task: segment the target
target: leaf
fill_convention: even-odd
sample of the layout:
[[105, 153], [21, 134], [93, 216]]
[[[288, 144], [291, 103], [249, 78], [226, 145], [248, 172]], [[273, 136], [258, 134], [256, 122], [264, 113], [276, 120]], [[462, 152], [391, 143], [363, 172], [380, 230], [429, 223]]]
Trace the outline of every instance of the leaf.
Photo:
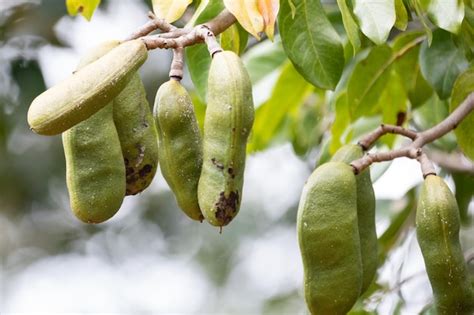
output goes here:
[[395, 0], [395, 6], [396, 16], [395, 27], [401, 31], [405, 31], [407, 27], [408, 23], [408, 15], [407, 10], [403, 2], [403, 0]]
[[222, 33], [220, 35], [220, 42], [222, 49], [232, 51], [239, 55], [245, 50], [247, 44], [248, 38], [248, 33], [242, 29], [239, 24], [233, 24], [227, 29]]
[[340, 78], [344, 65], [344, 54], [341, 42], [337, 33], [329, 21], [319, 0], [292, 0], [292, 4], [295, 6], [294, 17], [288, 0], [282, 1], [279, 16], [279, 25], [280, 33], [284, 48], [286, 53], [300, 74], [309, 82], [318, 87], [325, 89], [334, 89]]
[[281, 43], [278, 36], [273, 44], [268, 40], [264, 41], [248, 50], [243, 57], [243, 61], [248, 71], [251, 81], [253, 85], [280, 67], [287, 59]]
[[370, 114], [376, 106], [388, 80], [393, 59], [392, 49], [387, 45], [381, 45], [373, 48], [367, 57], [358, 63], [357, 63], [349, 80], [347, 90], [349, 107], [352, 121], [364, 115]]
[[[186, 56], [186, 63], [188, 67], [192, 81], [193, 81], [195, 88], [201, 100], [205, 102], [206, 98], [207, 84], [207, 80], [211, 59], [205, 44], [187, 46], [185, 50]], [[224, 8], [222, 0], [202, 0], [190, 22], [185, 26], [189, 27], [206, 22], [219, 14]]]
[[419, 1], [420, 0], [413, 0], [411, 3], [413, 4], [415, 11], [415, 12], [423, 26], [424, 29], [428, 37], [428, 44], [431, 45], [433, 35], [431, 29], [428, 25], [427, 19], [426, 18], [423, 12], [423, 10]]
[[414, 108], [421, 105], [427, 101], [433, 93], [431, 86], [426, 81], [421, 74], [418, 59], [421, 44], [421, 40], [426, 37], [421, 31], [412, 31], [410, 32], [405, 32], [396, 37], [392, 45], [394, 52], [398, 53], [411, 46], [413, 47], [395, 61], [395, 67], [398, 73], [403, 79], [402, 81], [411, 103], [413, 109]]
[[396, 13], [394, 0], [354, 0], [354, 12], [359, 22], [362, 31], [370, 40], [379, 45], [383, 44], [387, 39], [390, 32], [396, 21]]
[[338, 6], [341, 12], [343, 23], [347, 36], [353, 48], [353, 53], [354, 55], [359, 51], [361, 46], [361, 42], [359, 32], [359, 28], [357, 24], [352, 15], [351, 11], [347, 5], [346, 0], [337, 0]]
[[[457, 127], [454, 131], [458, 141], [458, 145], [467, 157], [473, 161], [474, 161], [474, 134], [473, 130], [474, 122], [474, 112], [471, 111]], [[451, 97], [450, 112], [454, 111], [465, 99], [470, 93], [474, 92], [474, 67], [472, 67], [459, 76], [454, 85]]]
[[259, 107], [256, 111], [254, 126], [248, 149], [251, 152], [262, 150], [269, 146], [273, 138], [276, 134], [284, 121], [287, 114], [292, 110], [298, 107], [307, 97], [313, 88], [310, 84], [305, 81], [292, 65], [289, 61], [285, 65], [274, 87], [269, 100]]
[[224, 0], [225, 7], [236, 17], [237, 21], [241, 24], [243, 28], [251, 34], [258, 39], [260, 39], [259, 33], [265, 30], [264, 19], [258, 8], [257, 0]]
[[79, 13], [83, 16], [89, 21], [90, 21], [93, 14], [96, 9], [99, 5], [101, 1], [102, 0], [66, 0], [66, 4], [67, 10], [69, 15], [74, 16], [78, 14], [76, 13]]
[[153, 11], [158, 18], [164, 19], [168, 22], [171, 23], [179, 19], [184, 13], [187, 7], [193, 0], [152, 0]]
[[455, 0], [430, 0], [428, 8], [428, 15], [435, 25], [449, 32], [457, 34], [460, 30], [461, 24], [464, 18], [464, 5], [463, 1]]
[[329, 147], [329, 151], [331, 155], [335, 153], [343, 144], [342, 136], [351, 123], [350, 118], [348, 105], [347, 94], [346, 92], [342, 92], [337, 96], [335, 103], [335, 119], [331, 127], [331, 141]]
[[262, 15], [264, 22], [265, 27], [264, 28], [265, 32], [272, 42], [274, 38], [274, 30], [275, 26], [276, 18], [278, 14], [280, 3], [279, 5], [279, 0], [258, 0], [258, 6], [259, 10]]
[[460, 73], [468, 67], [468, 63], [462, 51], [457, 48], [451, 38], [451, 34], [441, 29], [438, 29], [433, 32], [433, 41], [430, 48], [427, 41], [422, 44], [419, 57], [419, 61], [422, 73], [424, 77], [431, 85], [441, 99], [447, 99], [450, 95], [454, 82]]
[[[389, 82], [386, 87], [379, 100], [379, 106], [382, 110], [382, 119], [383, 123], [387, 124], [398, 125], [401, 114], [402, 115], [407, 116], [407, 95], [404, 88], [401, 77], [396, 71], [392, 70], [390, 74]], [[387, 145], [392, 148], [395, 141], [396, 135], [387, 135], [380, 140]]]
[[470, 174], [458, 173], [452, 173], [453, 180], [455, 185], [455, 195], [458, 206], [459, 207], [460, 217], [462, 224], [466, 225], [470, 224], [471, 219], [469, 213], [469, 205], [473, 198], [474, 194], [474, 176]]

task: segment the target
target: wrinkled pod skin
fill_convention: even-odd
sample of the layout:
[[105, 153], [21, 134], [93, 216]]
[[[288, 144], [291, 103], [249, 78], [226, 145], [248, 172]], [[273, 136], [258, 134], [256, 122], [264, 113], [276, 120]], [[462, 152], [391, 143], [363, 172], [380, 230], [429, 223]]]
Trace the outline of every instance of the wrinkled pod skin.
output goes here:
[[304, 272], [304, 290], [306, 303], [311, 314], [346, 314], [353, 306], [360, 295], [363, 277], [357, 215], [357, 183], [351, 167], [345, 163], [331, 161], [320, 166], [311, 174], [304, 187], [298, 207], [297, 226], [299, 246], [303, 262]]
[[[86, 223], [100, 223], [112, 217], [119, 209], [125, 195], [125, 169], [118, 135], [113, 120], [113, 104], [111, 102], [89, 118], [66, 131], [62, 136], [66, 162], [66, 177], [70, 200], [71, 209], [77, 218]], [[79, 69], [97, 59], [115, 46], [117, 42], [108, 42], [96, 48], [82, 59], [78, 67]]]
[[159, 140], [160, 168], [164, 177], [174, 194], [179, 207], [192, 219], [202, 221], [204, 218], [199, 207], [197, 194], [197, 190], [202, 164], [202, 142], [199, 127], [195, 116], [194, 109], [191, 98], [179, 81], [172, 79], [161, 85], [156, 96], [154, 110], [154, 115], [158, 132]]
[[149, 104], [146, 98], [146, 92], [138, 72], [136, 72], [120, 94], [113, 100], [114, 114], [114, 120], [120, 141], [126, 170], [126, 195], [134, 195], [143, 191], [150, 185], [155, 175], [158, 165], [158, 141], [157, 134], [152, 112]]
[[[361, 255], [363, 271], [363, 279], [361, 293], [362, 294], [366, 291], [372, 282], [377, 271], [378, 261], [378, 244], [376, 231], [375, 208], [375, 197], [369, 168], [356, 176], [357, 190], [357, 208], [358, 226], [360, 239]], [[358, 145], [349, 144], [340, 148], [334, 155], [331, 160], [343, 162], [348, 164], [364, 156], [364, 150]]]
[[208, 80], [207, 105], [204, 124], [203, 147], [203, 164], [198, 187], [198, 195], [199, 205], [204, 216], [210, 224], [221, 227], [227, 225], [238, 213], [241, 201], [246, 153], [246, 143], [254, 121], [254, 112], [251, 83], [247, 72], [241, 60], [234, 52], [225, 51], [215, 54], [211, 63]]
[[121, 92], [132, 76], [147, 58], [147, 48], [141, 40], [132, 40], [120, 44], [106, 54], [77, 71], [73, 75], [42, 93], [33, 100], [28, 112], [28, 123], [33, 131], [42, 135], [56, 135], [63, 132], [94, 114], [109, 103]]
[[461, 315], [474, 314], [474, 293], [469, 278], [469, 274], [459, 240], [460, 218], [457, 204], [454, 196], [441, 177], [434, 175], [428, 175], [424, 180], [419, 198], [416, 216], [416, 227], [417, 237], [423, 256], [427, 273], [430, 281], [434, 296], [437, 310], [439, 315]]

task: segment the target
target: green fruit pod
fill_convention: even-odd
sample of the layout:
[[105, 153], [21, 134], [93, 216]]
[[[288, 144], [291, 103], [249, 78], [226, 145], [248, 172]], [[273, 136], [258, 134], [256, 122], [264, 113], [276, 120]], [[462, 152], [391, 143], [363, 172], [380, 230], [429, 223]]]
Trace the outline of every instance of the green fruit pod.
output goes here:
[[202, 221], [204, 218], [199, 207], [197, 190], [202, 164], [202, 141], [191, 98], [180, 82], [172, 79], [160, 86], [155, 99], [154, 113], [159, 139], [160, 169], [164, 177], [174, 194], [179, 207], [192, 219]]
[[208, 103], [205, 116], [203, 142], [203, 164], [198, 187], [198, 195], [199, 205], [204, 216], [210, 224], [221, 227], [227, 225], [238, 213], [241, 201], [246, 154], [246, 146], [248, 137], [254, 121], [254, 112], [251, 83], [247, 72], [240, 58], [234, 52], [226, 51], [214, 54], [209, 72], [207, 96]]
[[135, 40], [122, 43], [100, 58], [88, 64], [60, 83], [45, 91], [34, 99], [28, 111], [28, 123], [33, 131], [42, 135], [56, 135], [63, 132], [94, 114], [113, 100], [122, 90], [137, 70], [147, 58], [147, 48], [141, 40]]
[[[363, 272], [363, 279], [361, 293], [362, 294], [366, 291], [372, 282], [376, 274], [378, 265], [378, 243], [376, 231], [375, 204], [376, 204], [374, 192], [370, 175], [370, 170], [368, 168], [360, 174], [356, 175], [357, 193], [357, 210], [358, 226], [360, 241], [362, 266]], [[331, 160], [343, 162], [349, 164], [358, 159], [363, 157], [364, 153], [362, 149], [359, 145], [348, 144], [340, 148], [334, 155]]]
[[[125, 195], [125, 168], [120, 147], [120, 143], [113, 119], [113, 105], [110, 103], [89, 118], [66, 131], [62, 136], [66, 162], [66, 177], [70, 200], [71, 209], [77, 218], [86, 223], [100, 223], [110, 218], [119, 210]], [[94, 50], [81, 60], [79, 67], [94, 61], [113, 47], [113, 43], [105, 43]]]
[[299, 246], [303, 262], [304, 274], [304, 291], [306, 303], [311, 314], [346, 314], [354, 305], [360, 294], [363, 278], [357, 215], [357, 187], [356, 180], [351, 167], [341, 162], [329, 162], [317, 168], [311, 175], [304, 186], [298, 209], [297, 226]]
[[113, 114], [115, 124], [120, 141], [124, 161], [126, 170], [126, 195], [134, 195], [143, 191], [150, 185], [155, 175], [158, 165], [158, 141], [156, 129], [151, 109], [146, 97], [145, 89], [138, 73], [135, 73], [129, 82], [118, 96], [113, 100]]
[[459, 239], [460, 220], [458, 207], [454, 196], [441, 177], [434, 175], [428, 175], [424, 180], [418, 202], [416, 217], [416, 229], [417, 237], [423, 256], [428, 277], [430, 281], [434, 296], [437, 310], [440, 315], [451, 314], [465, 315], [474, 313], [474, 293], [469, 278], [469, 274]]

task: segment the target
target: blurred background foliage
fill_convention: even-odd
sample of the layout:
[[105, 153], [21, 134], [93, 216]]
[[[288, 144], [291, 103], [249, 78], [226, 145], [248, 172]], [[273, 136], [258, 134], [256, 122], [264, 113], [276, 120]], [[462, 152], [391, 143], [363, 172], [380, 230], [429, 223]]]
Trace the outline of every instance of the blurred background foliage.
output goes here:
[[[192, 222], [181, 213], [163, 178], [159, 174], [151, 187], [139, 196], [127, 197], [120, 212], [109, 222], [95, 226], [83, 225], [71, 215], [65, 181], [65, 165], [60, 137], [44, 137], [36, 135], [27, 128], [26, 115], [30, 102], [48, 86], [48, 76], [66, 66], [73, 69], [81, 43], [77, 34], [85, 28], [82, 17], [68, 18], [63, 0], [2, 0], [0, 7], [0, 312], [93, 313], [105, 312], [135, 314], [142, 312], [196, 314], [306, 314], [302, 290], [302, 270], [295, 232], [296, 211], [302, 186], [315, 165], [327, 160], [340, 144], [353, 141], [382, 122], [406, 112], [407, 101], [390, 113], [381, 111], [355, 121], [333, 116], [344, 104], [345, 93], [327, 93], [306, 82], [287, 59], [277, 34], [275, 41], [248, 39], [237, 29], [230, 37], [231, 49], [237, 38], [254, 87], [257, 119], [251, 136], [242, 209], [235, 221], [220, 234], [209, 225]], [[380, 244], [380, 267], [377, 281], [356, 307], [353, 314], [414, 314], [431, 305], [431, 292], [414, 234], [414, 211], [420, 175], [415, 161], [378, 165], [372, 169], [377, 195], [377, 228]], [[440, 100], [428, 85], [420, 82], [414, 95], [406, 95], [412, 107], [411, 116], [405, 119], [418, 129], [426, 129], [448, 116], [447, 102]], [[146, 20], [146, 11], [151, 8], [149, 1], [131, 0], [103, 1], [92, 22], [108, 30], [115, 28], [113, 21], [130, 19], [131, 31]], [[472, 176], [441, 170], [455, 188], [463, 219], [462, 243], [467, 254], [474, 252], [474, 236], [469, 209], [472, 193]], [[151, 105], [159, 85], [166, 80], [170, 57], [168, 52], [153, 52], [141, 72]], [[191, 66], [184, 82], [192, 93], [197, 115], [201, 123], [205, 110], [203, 87], [194, 87], [189, 77], [206, 76], [198, 64], [194, 70]], [[324, 1], [331, 21], [344, 38], [342, 19], [334, 1]], [[455, 153], [456, 143], [451, 133], [434, 143], [430, 149]], [[187, 50], [187, 59], [200, 58], [203, 46]], [[400, 143], [400, 139], [393, 137], [379, 145], [382, 150]], [[117, 16], [118, 12], [141, 12], [143, 17]], [[182, 20], [189, 20], [198, 2], [194, 2]], [[57, 51], [75, 52], [64, 60]], [[352, 71], [355, 61], [348, 61], [346, 72]], [[367, 53], [363, 51], [354, 58], [366, 58]], [[386, 99], [395, 100], [396, 90]], [[349, 74], [343, 74], [342, 83]]]

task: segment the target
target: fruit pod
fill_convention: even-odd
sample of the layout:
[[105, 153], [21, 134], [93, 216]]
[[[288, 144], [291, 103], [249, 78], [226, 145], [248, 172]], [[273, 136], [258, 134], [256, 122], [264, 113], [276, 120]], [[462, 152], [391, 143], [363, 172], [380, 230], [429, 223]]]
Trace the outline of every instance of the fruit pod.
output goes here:
[[154, 112], [159, 141], [160, 168], [164, 177], [174, 194], [179, 206], [190, 218], [201, 221], [204, 218], [199, 207], [197, 195], [197, 190], [202, 164], [202, 144], [201, 135], [195, 115], [192, 100], [183, 86], [177, 80], [170, 80], [160, 86], [156, 96]]
[[44, 135], [57, 135], [91, 116], [115, 98], [127, 84], [131, 77], [147, 58], [147, 48], [141, 40], [132, 40], [119, 45], [100, 58], [77, 71], [71, 76], [57, 85], [47, 90], [34, 99], [28, 111], [28, 123], [34, 132]]
[[[363, 279], [361, 293], [362, 294], [368, 289], [374, 278], [377, 270], [378, 262], [378, 246], [376, 230], [375, 211], [375, 197], [369, 169], [356, 176], [357, 192], [357, 213], [361, 252], [361, 257], [363, 273]], [[364, 153], [362, 149], [359, 145], [354, 145], [350, 144], [342, 147], [335, 153], [331, 160], [343, 162], [349, 164], [355, 160], [363, 157]]]
[[[62, 136], [66, 162], [66, 177], [72, 211], [82, 221], [88, 223], [100, 223], [110, 218], [120, 209], [125, 193], [125, 169], [118, 136], [113, 120], [113, 105], [110, 103], [89, 118], [66, 131]], [[113, 44], [105, 43], [95, 49], [81, 60], [79, 68], [95, 60], [108, 51]]]
[[154, 178], [158, 164], [158, 143], [157, 134], [152, 112], [146, 97], [146, 93], [139, 74], [135, 73], [130, 81], [118, 96], [114, 99], [113, 112], [114, 120], [120, 141], [124, 161], [126, 170], [126, 195], [134, 195], [142, 191], [148, 187]]
[[207, 105], [204, 124], [203, 147], [203, 163], [201, 175], [198, 186], [198, 193], [199, 205], [204, 216], [212, 225], [224, 227], [235, 217], [239, 210], [242, 193], [247, 139], [253, 124], [254, 114], [251, 85], [248, 74], [240, 58], [233, 52], [226, 51], [215, 54], [211, 63], [208, 80]]
[[297, 223], [298, 239], [304, 267], [304, 289], [306, 302], [311, 314], [346, 314], [353, 306], [359, 297], [362, 283], [362, 268], [357, 216], [357, 193], [356, 180], [351, 167], [341, 162], [329, 162], [317, 168], [309, 178], [304, 186], [298, 209]]
[[435, 175], [428, 175], [424, 181], [419, 198], [416, 216], [416, 227], [417, 237], [423, 256], [428, 276], [432, 287], [437, 309], [439, 314], [474, 314], [474, 293], [469, 280], [469, 274], [460, 244], [459, 237], [460, 221], [458, 208], [455, 198], [443, 179]]

